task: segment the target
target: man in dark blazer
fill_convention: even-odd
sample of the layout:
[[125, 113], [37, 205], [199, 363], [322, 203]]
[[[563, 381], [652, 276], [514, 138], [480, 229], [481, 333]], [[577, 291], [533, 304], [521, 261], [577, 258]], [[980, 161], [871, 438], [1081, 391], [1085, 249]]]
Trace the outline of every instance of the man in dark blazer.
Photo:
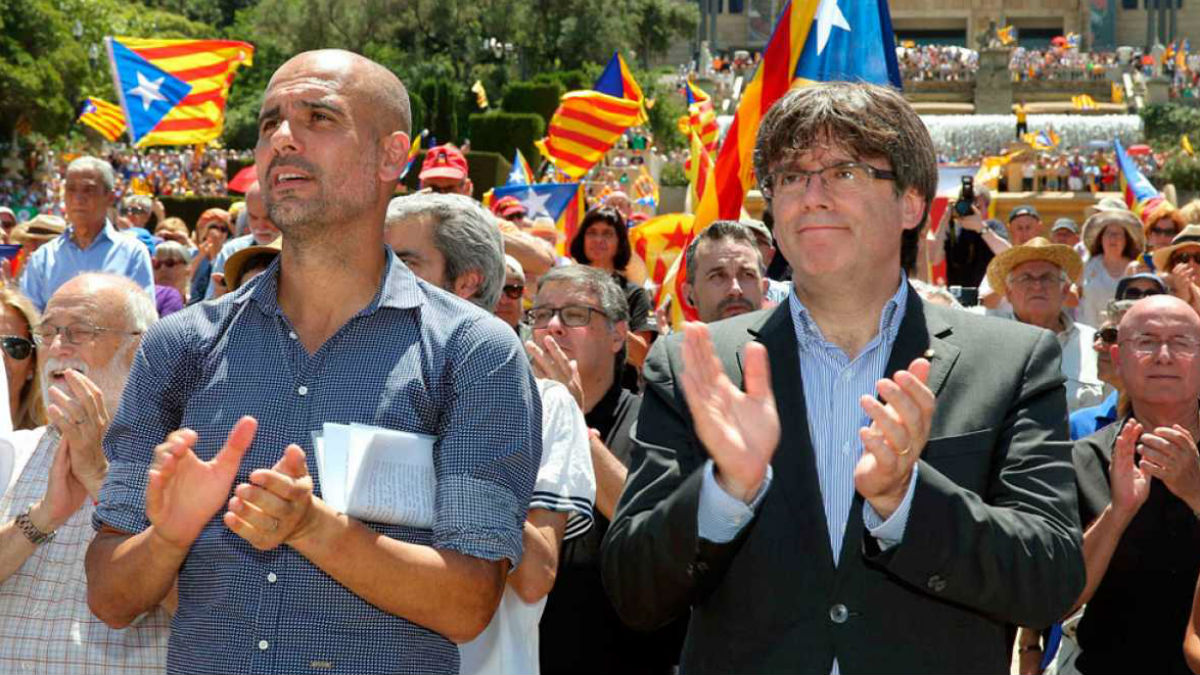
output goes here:
[[754, 165], [774, 215], [776, 240], [793, 269], [793, 295], [780, 307], [704, 326], [688, 325], [683, 336], [659, 342], [646, 362], [644, 399], [634, 434], [637, 443], [630, 475], [603, 546], [604, 583], [625, 621], [649, 629], [692, 609], [681, 665], [682, 672], [1007, 672], [1011, 657], [1007, 625], [1046, 626], [1065, 614], [1085, 583], [1058, 344], [1049, 332], [922, 303], [901, 271], [910, 264], [937, 185], [933, 145], [920, 119], [896, 91], [870, 85], [838, 83], [793, 90], [778, 101], [761, 123]]

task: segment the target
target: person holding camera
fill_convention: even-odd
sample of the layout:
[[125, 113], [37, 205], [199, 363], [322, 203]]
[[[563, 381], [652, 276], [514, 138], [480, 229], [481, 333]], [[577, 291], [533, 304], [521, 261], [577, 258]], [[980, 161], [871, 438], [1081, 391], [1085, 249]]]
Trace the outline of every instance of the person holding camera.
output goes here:
[[946, 286], [978, 287], [986, 275], [987, 267], [993, 257], [1011, 247], [1007, 228], [999, 221], [986, 218], [990, 201], [990, 192], [985, 186], [975, 186], [971, 177], [965, 175], [959, 199], [944, 211], [940, 224], [937, 228], [926, 235], [927, 254], [929, 263], [935, 265], [946, 261]]

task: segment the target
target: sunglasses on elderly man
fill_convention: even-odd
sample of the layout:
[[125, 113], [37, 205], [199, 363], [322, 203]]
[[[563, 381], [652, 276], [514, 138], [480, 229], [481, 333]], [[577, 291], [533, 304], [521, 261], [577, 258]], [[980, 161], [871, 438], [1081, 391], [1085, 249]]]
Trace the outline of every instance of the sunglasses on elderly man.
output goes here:
[[1118, 328], [1114, 326], [1110, 326], [1097, 330], [1094, 335], [1094, 341], [1098, 340], [1108, 344], [1117, 344], [1119, 336], [1118, 333]]
[[512, 300], [519, 300], [523, 295], [525, 287], [523, 284], [507, 284], [502, 287], [502, 291], [506, 297]]
[[19, 361], [29, 358], [33, 351], [34, 347], [33, 343], [29, 340], [18, 336], [6, 335], [0, 337], [0, 347], [12, 359]]

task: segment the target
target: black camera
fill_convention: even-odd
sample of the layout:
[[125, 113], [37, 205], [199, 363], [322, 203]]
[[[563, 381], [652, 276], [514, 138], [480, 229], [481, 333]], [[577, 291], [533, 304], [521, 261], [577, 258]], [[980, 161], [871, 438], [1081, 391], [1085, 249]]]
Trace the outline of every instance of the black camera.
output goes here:
[[958, 217], [966, 217], [972, 215], [975, 196], [973, 185], [973, 176], [966, 175], [961, 178], [962, 185], [959, 198], [954, 205], [954, 214]]

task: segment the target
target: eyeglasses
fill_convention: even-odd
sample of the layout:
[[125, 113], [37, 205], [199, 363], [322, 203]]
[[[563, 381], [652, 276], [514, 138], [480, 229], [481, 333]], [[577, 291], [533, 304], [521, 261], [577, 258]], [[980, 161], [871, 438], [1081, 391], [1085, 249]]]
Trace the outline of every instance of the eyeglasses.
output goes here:
[[585, 305], [569, 305], [562, 307], [533, 307], [528, 314], [534, 328], [545, 328], [557, 314], [563, 324], [568, 327], [580, 327], [587, 326], [590, 322], [592, 312], [597, 313], [607, 318], [608, 314], [597, 308]]
[[1171, 228], [1161, 228], [1156, 226], [1149, 229], [1149, 234], [1175, 237], [1179, 232], [1179, 230]]
[[1145, 289], [1133, 288], [1127, 288], [1122, 292], [1121, 297], [1117, 300], [1136, 300], [1155, 295], [1163, 294], [1163, 292], [1156, 288]]
[[510, 284], [502, 286], [502, 290], [505, 296], [512, 300], [519, 300], [523, 295], [525, 287], [523, 284]]
[[1031, 288], [1035, 286], [1042, 286], [1049, 287], [1063, 282], [1063, 274], [1058, 274], [1049, 273], [1037, 276], [1024, 274], [1014, 277], [1009, 280], [1009, 286], [1024, 288]]
[[93, 341], [102, 333], [112, 333], [126, 335], [140, 335], [141, 331], [124, 331], [96, 326], [82, 322], [78, 322], [63, 326], [57, 326], [43, 322], [34, 332], [33, 339], [38, 346], [45, 346], [53, 342], [56, 336], [62, 335], [67, 343], [77, 346]]
[[22, 337], [9, 335], [0, 336], [0, 347], [12, 359], [19, 361], [29, 358], [34, 348], [33, 343], [29, 340]]
[[871, 179], [886, 180], [896, 180], [895, 172], [876, 168], [866, 164], [855, 162], [845, 162], [813, 171], [793, 169], [779, 171], [771, 174], [763, 184], [763, 194], [769, 198], [780, 195], [799, 196], [807, 192], [812, 176], [819, 176], [823, 190], [840, 197], [852, 197], [862, 193], [867, 187]]
[[1175, 337], [1164, 340], [1148, 335], [1136, 335], [1125, 340], [1120, 341], [1120, 343], [1129, 345], [1135, 355], [1142, 357], [1156, 356], [1165, 345], [1169, 353], [1176, 357], [1187, 358], [1193, 358], [1200, 354], [1200, 340], [1184, 337]]
[[184, 261], [177, 259], [168, 259], [162, 260], [155, 258], [152, 261], [152, 265], [154, 269], [159, 269], [163, 267], [170, 269], [178, 265], [187, 265]]
[[1093, 341], [1099, 341], [1110, 344], [1114, 344], [1118, 342], [1118, 328], [1110, 326], [1097, 330], [1094, 335]]
[[1173, 255], [1169, 260], [1169, 265], [1172, 267], [1181, 263], [1193, 263], [1200, 264], [1200, 252], [1186, 252]]

